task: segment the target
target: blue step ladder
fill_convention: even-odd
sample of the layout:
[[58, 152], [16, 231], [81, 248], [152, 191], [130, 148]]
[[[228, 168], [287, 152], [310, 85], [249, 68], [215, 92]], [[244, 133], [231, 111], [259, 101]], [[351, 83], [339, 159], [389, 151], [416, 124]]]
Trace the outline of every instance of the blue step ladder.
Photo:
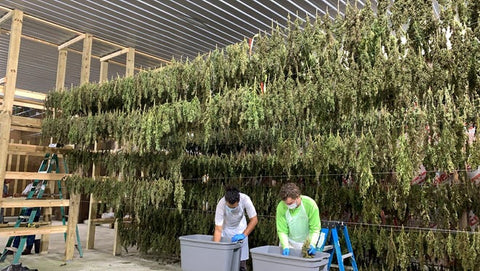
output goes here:
[[[26, 244], [27, 236], [21, 236], [18, 248], [11, 247], [14, 242], [15, 236], [10, 236], [4, 249], [0, 257], [0, 262], [4, 262], [10, 250], [14, 252], [14, 259], [12, 264], [19, 264], [20, 257]], [[40, 210], [40, 207], [29, 208], [23, 207], [21, 210], [16, 222], [13, 228], [19, 228], [21, 225], [26, 223], [26, 227], [39, 227], [35, 224], [34, 220]], [[51, 173], [55, 166], [55, 173], [60, 173], [59, 163], [57, 154], [53, 154], [47, 153], [44, 157], [37, 173]], [[32, 187], [27, 196], [26, 199], [31, 199], [35, 197], [38, 199], [42, 198], [47, 182], [46, 180], [33, 180]], [[77, 241], [76, 247], [81, 257], [83, 257], [83, 252], [81, 247], [80, 238], [77, 225], [76, 229]], [[63, 198], [61, 184], [61, 180], [56, 180], [59, 188], [59, 196], [61, 200]], [[64, 206], [61, 207], [62, 220], [62, 224], [66, 225]], [[65, 173], [68, 173], [68, 171], [65, 159], [64, 160], [64, 165]], [[66, 239], [66, 233], [64, 233], [64, 239]]]
[[[320, 236], [317, 247], [323, 248], [323, 252], [328, 252], [330, 255], [327, 268], [329, 271], [332, 266], [332, 262], [335, 253], [337, 259], [338, 269], [341, 271], [345, 271], [347, 266], [344, 265], [344, 259], [350, 259], [351, 267], [354, 271], [358, 271], [358, 269], [350, 240], [350, 239], [346, 225], [342, 222], [336, 221], [332, 221], [330, 222], [325, 222], [321, 223], [327, 228], [322, 228]], [[339, 232], [343, 233], [344, 238], [347, 248], [347, 253], [343, 255], [341, 250], [340, 243]]]

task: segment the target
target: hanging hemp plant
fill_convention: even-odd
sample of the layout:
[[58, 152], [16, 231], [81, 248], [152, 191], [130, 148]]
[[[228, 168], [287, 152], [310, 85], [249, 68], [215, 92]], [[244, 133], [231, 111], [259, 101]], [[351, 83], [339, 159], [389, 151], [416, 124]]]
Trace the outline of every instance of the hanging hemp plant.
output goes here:
[[[448, 269], [476, 269], [478, 234], [459, 232], [440, 233], [434, 230], [458, 230], [462, 214], [480, 214], [480, 186], [476, 185], [474, 172], [480, 164], [480, 141], [474, 131], [479, 127], [480, 37], [478, 1], [438, 1], [435, 12], [430, 1], [403, 0], [390, 3], [382, 0], [372, 9], [368, 1], [360, 11], [350, 4], [342, 14], [289, 21], [285, 30], [273, 22], [271, 31], [257, 33], [253, 42], [245, 40], [191, 59], [172, 60], [169, 66], [100, 84], [87, 84], [61, 92], [51, 92], [45, 101], [46, 115], [42, 124], [42, 135], [76, 147], [67, 155], [71, 172], [81, 169], [88, 173], [94, 164], [102, 169], [103, 179], [72, 175], [67, 182], [68, 189], [82, 193], [92, 193], [110, 206], [119, 206], [116, 214], [120, 220], [126, 215], [132, 216], [132, 222], [119, 228], [124, 245], [136, 245], [141, 252], [179, 254], [178, 236], [195, 233], [213, 234], [214, 207], [223, 194], [223, 185], [234, 183], [252, 198], [261, 221], [250, 237], [251, 247], [277, 243], [274, 215], [281, 184], [288, 181], [299, 182], [304, 193], [317, 200], [322, 220], [340, 220], [357, 223], [352, 233], [354, 248], [358, 253], [357, 263], [364, 269], [404, 270], [433, 265]], [[95, 142], [101, 147], [95, 153], [91, 151]], [[116, 178], [121, 172], [124, 177], [122, 183]]]

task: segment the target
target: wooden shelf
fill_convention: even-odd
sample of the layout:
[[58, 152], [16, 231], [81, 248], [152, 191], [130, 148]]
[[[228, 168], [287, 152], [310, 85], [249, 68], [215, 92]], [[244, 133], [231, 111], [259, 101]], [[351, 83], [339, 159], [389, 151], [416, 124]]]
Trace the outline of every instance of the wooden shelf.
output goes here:
[[67, 153], [71, 150], [73, 150], [72, 146], [61, 148], [52, 148], [45, 146], [32, 145], [24, 144], [10, 143], [8, 149], [9, 154], [23, 155], [36, 156], [43, 156], [47, 153], [52, 153], [63, 154]]
[[65, 233], [67, 230], [67, 226], [60, 225], [58, 226], [44, 226], [36, 228], [34, 227], [9, 228], [0, 228], [0, 236], [23, 236], [27, 235], [46, 234], [61, 233]]
[[5, 175], [5, 179], [13, 179], [34, 180], [60, 180], [64, 177], [67, 176], [71, 176], [71, 174], [59, 173], [48, 173], [28, 172], [19, 172], [7, 171]]
[[0, 207], [3, 208], [11, 208], [30, 207], [28, 208], [35, 207], [54, 207], [69, 206], [70, 201], [67, 199], [28, 199], [28, 200], [24, 198], [5, 198], [1, 200], [0, 201]]

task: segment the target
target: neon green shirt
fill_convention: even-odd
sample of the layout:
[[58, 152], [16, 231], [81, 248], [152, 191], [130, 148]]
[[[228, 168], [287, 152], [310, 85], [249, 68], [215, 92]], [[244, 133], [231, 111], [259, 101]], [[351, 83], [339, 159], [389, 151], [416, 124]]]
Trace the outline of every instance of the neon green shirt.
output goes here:
[[[311, 244], [315, 246], [318, 239], [321, 228], [321, 224], [319, 214], [319, 210], [317, 205], [315, 201], [311, 198], [305, 195], [301, 195], [301, 203], [304, 207], [308, 217], [309, 222], [309, 239]], [[286, 212], [289, 211], [292, 217], [299, 213], [300, 205], [296, 208], [294, 210], [289, 210], [287, 206], [284, 201], [279, 201], [281, 202], [277, 205], [276, 216], [276, 223], [277, 231], [282, 248], [290, 247], [288, 239], [289, 234], [289, 230], [286, 219]]]

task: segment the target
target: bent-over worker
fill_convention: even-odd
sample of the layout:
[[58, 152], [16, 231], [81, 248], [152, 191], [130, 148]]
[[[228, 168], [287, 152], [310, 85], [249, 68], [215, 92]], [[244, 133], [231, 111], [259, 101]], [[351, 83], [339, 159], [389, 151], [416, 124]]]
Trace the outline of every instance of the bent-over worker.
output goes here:
[[[240, 271], [247, 270], [246, 266], [246, 262], [249, 258], [248, 236], [253, 230], [258, 222], [257, 214], [254, 206], [249, 196], [240, 192], [236, 187], [227, 187], [225, 194], [219, 201], [216, 208], [215, 219], [215, 229], [213, 239], [213, 241], [217, 242], [221, 241], [221, 237], [226, 237], [233, 242], [243, 241], [241, 249], [241, 254]], [[245, 216], [245, 210], [249, 218], [248, 225]]]
[[318, 207], [315, 201], [308, 196], [302, 195], [298, 186], [293, 183], [285, 183], [280, 190], [280, 196], [281, 200], [277, 206], [276, 215], [276, 223], [277, 231], [283, 255], [290, 255], [290, 248], [301, 249], [307, 239], [310, 243], [308, 254], [315, 255], [316, 251], [316, 246], [319, 238], [321, 227]]

